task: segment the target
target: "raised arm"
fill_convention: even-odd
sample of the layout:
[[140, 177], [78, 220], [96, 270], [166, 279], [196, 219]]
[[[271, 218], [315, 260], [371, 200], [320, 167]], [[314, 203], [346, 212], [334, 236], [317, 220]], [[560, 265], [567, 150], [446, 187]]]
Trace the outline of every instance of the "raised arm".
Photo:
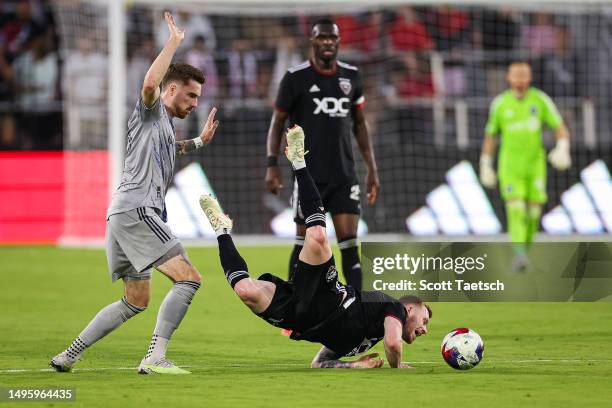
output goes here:
[[353, 361], [342, 361], [338, 359], [342, 356], [324, 346], [322, 347], [311, 363], [311, 368], [380, 368], [385, 362], [375, 353], [364, 356], [357, 360]]
[[174, 55], [184, 38], [185, 31], [177, 27], [172, 16], [169, 12], [165, 12], [164, 16], [170, 32], [170, 37], [161, 51], [150, 67], [145, 76], [141, 92], [141, 96], [144, 104], [148, 108], [152, 107], [160, 95], [160, 85], [170, 65]]
[[368, 203], [373, 204], [376, 202], [380, 188], [380, 183], [378, 175], [376, 162], [368, 129], [363, 108], [353, 107], [354, 129], [354, 133], [358, 146], [367, 168], [366, 182]]
[[278, 156], [286, 121], [288, 116], [286, 112], [275, 110], [273, 114], [267, 138], [267, 159], [268, 161], [265, 181], [267, 191], [274, 194], [279, 194], [279, 190], [283, 187], [282, 182], [282, 177], [278, 163]]

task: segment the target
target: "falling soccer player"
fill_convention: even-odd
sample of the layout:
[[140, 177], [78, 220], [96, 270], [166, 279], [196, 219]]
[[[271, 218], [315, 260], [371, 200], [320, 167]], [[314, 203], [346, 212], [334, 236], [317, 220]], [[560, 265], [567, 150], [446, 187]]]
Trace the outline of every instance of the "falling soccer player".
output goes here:
[[216, 233], [219, 247], [220, 260], [227, 280], [236, 294], [251, 311], [274, 326], [292, 331], [291, 338], [295, 340], [305, 340], [323, 345], [310, 365], [314, 368], [377, 368], [383, 365], [383, 360], [376, 354], [367, 355], [353, 361], [339, 360], [343, 357], [353, 356], [363, 353], [382, 340], [389, 365], [394, 368], [410, 367], [402, 362], [403, 342], [411, 343], [419, 336], [427, 334], [427, 326], [432, 315], [431, 308], [415, 296], [406, 296], [397, 300], [379, 291], [361, 291], [340, 283], [325, 228], [325, 212], [315, 183], [311, 177], [304, 160], [304, 133], [298, 125], [288, 130], [286, 156], [291, 162], [296, 176], [306, 229], [304, 246], [300, 252], [293, 280], [288, 282], [270, 274], [265, 274], [256, 279], [250, 277], [246, 263], [237, 251], [230, 234], [233, 224], [232, 220], [223, 213], [217, 200], [213, 196], [205, 195], [200, 198], [201, 207]]
[[107, 259], [112, 280], [123, 279], [125, 294], [123, 298], [103, 308], [84, 329], [66, 350], [54, 357], [49, 364], [56, 370], [62, 372], [70, 371], [86, 349], [116, 329], [126, 321], [146, 309], [150, 296], [151, 269], [155, 268], [168, 277], [174, 284], [160, 306], [157, 321], [149, 347], [137, 370], [142, 374], [189, 374], [165, 358], [166, 350], [173, 332], [177, 329], [201, 283], [201, 275], [191, 263], [182, 245], [166, 224], [165, 197], [174, 174], [175, 156], [193, 151], [211, 141], [218, 125], [213, 108], [200, 136], [192, 140], [176, 141], [172, 118], [184, 119], [196, 108], [205, 78], [201, 71], [189, 65], [180, 63], [171, 64], [171, 60], [184, 38], [184, 30], [177, 27], [170, 13], [164, 13], [170, 33], [168, 41], [149, 69], [144, 79], [140, 97], [128, 122], [127, 148], [122, 180], [113, 197], [107, 213], [106, 246]]
[[546, 186], [546, 154], [542, 140], [542, 131], [545, 126], [555, 131], [556, 147], [547, 155], [551, 165], [558, 170], [567, 170], [571, 165], [569, 133], [556, 107], [550, 97], [540, 90], [530, 86], [532, 78], [530, 65], [526, 62], [511, 63], [508, 69], [507, 78], [510, 88], [495, 98], [492, 102], [480, 159], [480, 178], [483, 186], [493, 189], [497, 183], [497, 177], [493, 165], [497, 134], [501, 136], [501, 143], [498, 159], [499, 184], [501, 195], [505, 203], [507, 218], [507, 230], [514, 245], [515, 255], [513, 269], [518, 270], [526, 269], [528, 263], [526, 252], [527, 245], [532, 242], [539, 227], [542, 205], [547, 201]]

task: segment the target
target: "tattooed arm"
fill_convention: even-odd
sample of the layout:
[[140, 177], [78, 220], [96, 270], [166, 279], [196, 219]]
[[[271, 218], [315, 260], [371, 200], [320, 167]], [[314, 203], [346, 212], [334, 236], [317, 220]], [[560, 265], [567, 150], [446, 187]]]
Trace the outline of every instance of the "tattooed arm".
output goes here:
[[314, 358], [311, 364], [311, 368], [379, 368], [385, 363], [376, 353], [364, 356], [357, 360], [353, 361], [345, 361], [339, 360], [340, 355], [324, 346], [323, 346]]
[[195, 139], [190, 139], [192, 140], [185, 140], [177, 141], [175, 142], [176, 150], [176, 155], [184, 155], [193, 151], [197, 150], [198, 148], [196, 145]]
[[220, 122], [214, 118], [217, 110], [215, 106], [211, 111], [203, 130], [199, 137], [193, 139], [177, 141], [175, 142], [176, 152], [176, 156], [186, 154], [196, 150], [210, 143], [214, 136], [216, 130]]

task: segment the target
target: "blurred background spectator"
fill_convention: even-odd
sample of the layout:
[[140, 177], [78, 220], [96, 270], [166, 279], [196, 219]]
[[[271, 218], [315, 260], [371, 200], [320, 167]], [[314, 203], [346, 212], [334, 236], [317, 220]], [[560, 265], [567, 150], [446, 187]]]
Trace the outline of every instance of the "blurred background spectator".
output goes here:
[[290, 67], [295, 66], [304, 61], [306, 58], [298, 48], [298, 39], [292, 35], [285, 35], [278, 39], [276, 49], [274, 66], [269, 86], [269, 99], [273, 104], [276, 97], [279, 84], [286, 72]]
[[256, 55], [254, 51], [250, 46], [249, 40], [245, 39], [236, 39], [232, 41], [231, 50], [227, 53], [229, 90], [228, 97], [238, 99], [246, 97], [253, 97], [257, 96], [258, 86], [258, 82], [257, 71], [258, 67]]
[[152, 38], [145, 39], [139, 44], [128, 50], [128, 57], [126, 79], [127, 84], [126, 91], [126, 97], [129, 113], [133, 110], [136, 103], [139, 98], [143, 80], [146, 73], [158, 53], [153, 42]]
[[[196, 37], [201, 36], [205, 38], [206, 46], [211, 51], [216, 49], [217, 45], [217, 40], [214, 28], [209, 18], [199, 13], [195, 13], [185, 10], [174, 10], [172, 13], [177, 26], [185, 30], [184, 44], [193, 44]], [[156, 40], [157, 50], [162, 49], [168, 38], [168, 28], [164, 19], [160, 17], [157, 20]]]
[[93, 148], [106, 148], [106, 129], [105, 125], [107, 112], [107, 93], [108, 87], [107, 56], [95, 49], [93, 40], [90, 35], [77, 39], [77, 49], [68, 53], [64, 65], [62, 83], [67, 129], [67, 136], [64, 147], [72, 149]]
[[[477, 32], [480, 36], [481, 47], [487, 51], [508, 51], [516, 49], [519, 45], [518, 42], [521, 36], [517, 12], [511, 9], [506, 8], [502, 8], [498, 10], [488, 8], [478, 12], [478, 19], [480, 26], [480, 33]], [[504, 66], [508, 61], [506, 60], [501, 62]]]
[[198, 101], [198, 105], [195, 112], [195, 117], [198, 124], [202, 124], [206, 122], [209, 112], [213, 105], [215, 99], [219, 93], [219, 81], [216, 64], [213, 56], [206, 46], [206, 41], [203, 36], [199, 35], [194, 38], [194, 42], [185, 54], [185, 61], [189, 64], [198, 68], [205, 74], [205, 83], [202, 90], [202, 94]]
[[413, 8], [409, 6], [403, 6], [397, 11], [395, 19], [389, 28], [390, 45], [394, 51], [409, 51], [428, 50], [433, 47], [433, 42], [426, 28]]
[[62, 145], [61, 122], [61, 111], [59, 105], [59, 83], [58, 56], [55, 50], [52, 30], [38, 28], [30, 31], [26, 46], [27, 50], [18, 56], [13, 63], [15, 90], [15, 99], [20, 110], [18, 117], [18, 136], [21, 140], [22, 146], [27, 149], [59, 149]]
[[544, 54], [554, 52], [558, 28], [556, 25], [552, 15], [542, 12], [538, 12], [528, 18], [528, 23], [522, 27], [521, 36], [522, 47], [529, 52], [531, 57], [536, 58]]
[[446, 6], [437, 6], [427, 10], [425, 20], [429, 34], [434, 40], [436, 49], [442, 51], [451, 51], [466, 48], [471, 48], [471, 42], [473, 35], [468, 13], [462, 9], [456, 7]]

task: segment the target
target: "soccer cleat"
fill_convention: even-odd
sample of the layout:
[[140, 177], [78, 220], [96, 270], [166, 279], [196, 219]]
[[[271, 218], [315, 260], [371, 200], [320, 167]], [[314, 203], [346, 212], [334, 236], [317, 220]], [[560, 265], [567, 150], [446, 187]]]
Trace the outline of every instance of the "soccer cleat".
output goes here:
[[49, 364], [55, 371], [60, 372], [70, 372], [78, 360], [78, 358], [74, 358], [70, 357], [67, 351], [65, 351], [52, 358]]
[[145, 357], [141, 362], [137, 372], [140, 374], [169, 374], [173, 375], [190, 374], [191, 372], [180, 368], [170, 361], [164, 357], [159, 360], [152, 362], [148, 362]]
[[524, 272], [528, 269], [529, 265], [529, 261], [527, 256], [525, 254], [519, 253], [520, 254], [515, 254], [515, 255], [512, 261], [512, 271], [515, 272]]
[[304, 161], [304, 157], [308, 152], [304, 152], [304, 142], [305, 136], [303, 130], [300, 126], [296, 125], [287, 131], [286, 137], [287, 143], [287, 148], [285, 149], [285, 153], [287, 158], [290, 162], [299, 161]]
[[224, 233], [230, 233], [233, 226], [233, 221], [225, 214], [224, 214], [216, 198], [211, 195], [205, 194], [200, 197], [200, 205], [204, 213], [208, 219], [214, 231], [216, 232], [220, 230]]

